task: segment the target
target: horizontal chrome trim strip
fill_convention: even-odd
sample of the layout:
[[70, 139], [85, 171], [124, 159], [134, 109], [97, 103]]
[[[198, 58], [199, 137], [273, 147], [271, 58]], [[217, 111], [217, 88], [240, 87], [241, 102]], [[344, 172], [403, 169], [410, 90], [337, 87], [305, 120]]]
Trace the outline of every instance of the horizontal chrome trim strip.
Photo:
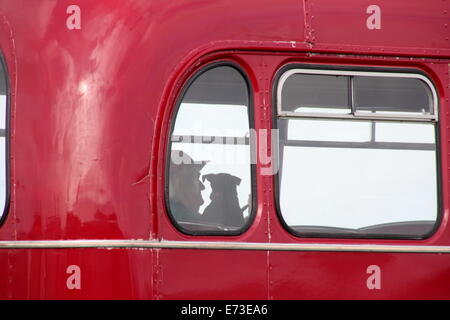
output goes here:
[[150, 240], [51, 240], [47, 241], [0, 241], [0, 249], [57, 249], [80, 248], [94, 248], [105, 249], [124, 248], [131, 249], [135, 248], [142, 249], [191, 249], [214, 250], [243, 250], [266, 251], [297, 251], [302, 252], [306, 251], [329, 252], [363, 252], [408, 253], [427, 253], [450, 254], [450, 246], [401, 245], [383, 245], [369, 244], [365, 245], [327, 244], [303, 244], [281, 243], [263, 243], [241, 242], [176, 241], [170, 241], [164, 240], [160, 241]]
[[[282, 117], [310, 117], [342, 119], [380, 120], [391, 121], [438, 121], [438, 96], [437, 91], [433, 84], [428, 78], [421, 74], [411, 73], [375, 71], [362, 71], [340, 70], [318, 69], [291, 69], [282, 74], [277, 85], [277, 116]], [[284, 84], [290, 76], [296, 74], [329, 75], [346, 76], [357, 76], [380, 77], [406, 78], [413, 79], [418, 79], [424, 82], [429, 88], [432, 94], [431, 115], [411, 116], [387, 115], [389, 114], [384, 113], [377, 115], [366, 115], [358, 111], [355, 115], [341, 114], [311, 113], [292, 112], [284, 111], [282, 109], [282, 91]]]

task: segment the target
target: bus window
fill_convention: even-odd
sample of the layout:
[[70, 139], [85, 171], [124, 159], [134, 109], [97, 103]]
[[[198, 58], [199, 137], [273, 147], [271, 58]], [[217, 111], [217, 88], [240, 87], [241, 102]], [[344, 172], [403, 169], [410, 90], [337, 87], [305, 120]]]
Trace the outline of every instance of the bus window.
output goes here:
[[8, 92], [8, 81], [5, 63], [2, 57], [0, 57], [0, 225], [5, 220], [9, 205], [9, 192], [8, 169], [7, 141], [8, 137]]
[[250, 222], [252, 214], [252, 186], [250, 156], [250, 144], [249, 91], [247, 83], [240, 71], [229, 65], [218, 65], [204, 70], [192, 79], [182, 97], [172, 127], [166, 189], [166, 202], [171, 219], [180, 230], [189, 234], [219, 234], [232, 235], [242, 233]]
[[279, 155], [280, 168], [277, 176], [278, 202], [281, 217], [288, 229], [296, 235], [326, 237], [424, 238], [432, 233], [438, 220], [437, 110], [437, 100], [434, 88], [430, 81], [423, 75], [394, 73], [299, 69], [291, 69], [281, 76], [277, 96], [277, 125], [280, 132]]

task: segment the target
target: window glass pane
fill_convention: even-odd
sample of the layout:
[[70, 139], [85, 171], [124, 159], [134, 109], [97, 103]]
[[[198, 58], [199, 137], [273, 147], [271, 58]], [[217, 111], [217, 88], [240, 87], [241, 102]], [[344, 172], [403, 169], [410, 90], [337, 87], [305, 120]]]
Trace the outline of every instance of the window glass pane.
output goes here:
[[233, 68], [229, 67], [217, 67], [202, 74], [190, 85], [189, 89], [185, 94], [183, 98], [183, 103], [217, 104], [238, 105], [248, 105], [248, 91], [246, 86], [243, 86], [243, 80], [242, 75]]
[[2, 219], [6, 213], [5, 210], [8, 190], [7, 189], [7, 168], [6, 164], [7, 158], [6, 150], [7, 124], [6, 120], [7, 114], [7, 75], [2, 63], [0, 63], [0, 219]]
[[425, 83], [418, 79], [390, 77], [379, 77], [357, 76], [354, 79], [354, 101], [357, 112], [384, 112], [402, 115], [414, 114], [427, 115], [431, 113], [430, 107], [432, 104], [431, 92]]
[[[341, 234], [357, 236], [362, 235], [388, 235], [421, 236], [431, 231], [437, 219], [437, 174], [434, 124], [413, 123], [411, 127], [403, 123], [341, 121], [337, 127], [334, 121], [284, 119], [279, 121], [279, 128], [287, 127], [290, 132], [287, 139], [281, 141], [280, 155], [281, 165], [279, 176], [279, 197], [281, 213], [287, 225], [299, 234]], [[293, 127], [298, 130], [294, 135]], [[417, 131], [413, 135], [410, 130]]]
[[[385, 122], [376, 119], [366, 120], [347, 119], [353, 117], [352, 113], [380, 114], [387, 116], [412, 116], [433, 115], [436, 110], [431, 91], [426, 82], [416, 78], [352, 75], [350, 71], [346, 76], [298, 74], [289, 76], [281, 89], [281, 111], [296, 112], [297, 119], [285, 113], [278, 120], [279, 138], [279, 161], [278, 182], [279, 202], [282, 218], [296, 234], [322, 236], [336, 235], [362, 237], [393, 235], [391, 236], [421, 237], [431, 233], [438, 218], [438, 186], [436, 146], [436, 122], [417, 122], [397, 121]], [[350, 115], [341, 119], [326, 119], [329, 112]], [[308, 118], [307, 113], [314, 113], [315, 119]], [[304, 112], [304, 118], [297, 117]]]
[[296, 119], [289, 121], [288, 134], [288, 139], [311, 141], [333, 141], [356, 142], [363, 142], [371, 140], [371, 123], [367, 121], [355, 121], [329, 120], [310, 120]]
[[383, 122], [376, 124], [376, 128], [375, 130], [376, 136], [375, 140], [382, 142], [392, 142], [415, 143], [429, 143], [434, 144], [435, 140], [435, 127], [433, 124], [415, 123], [384, 122]]
[[0, 129], [6, 129], [6, 108], [7, 106], [6, 95], [1, 94], [3, 95], [0, 95]]
[[173, 135], [178, 135], [182, 136], [187, 135], [206, 136], [246, 137], [249, 133], [247, 110], [247, 106], [243, 105], [227, 105], [215, 104], [211, 108], [212, 104], [186, 103], [182, 103], [177, 115], [176, 125], [174, 129]]
[[[169, 166], [169, 207], [172, 217], [183, 231], [200, 233], [231, 232], [235, 233], [244, 228], [250, 217], [251, 209], [251, 178], [248, 107], [249, 107], [247, 85], [242, 75], [232, 67], [224, 66], [208, 70], [195, 80], [187, 91], [178, 111], [171, 139], [171, 160]], [[224, 95], [220, 87], [233, 96]]]
[[[286, 222], [289, 226], [297, 228], [301, 231], [301, 226], [319, 226], [354, 229], [356, 233], [359, 229], [382, 224], [415, 221], [427, 221], [434, 222], [436, 218], [436, 173], [434, 151], [409, 151], [357, 149], [309, 148], [286, 147], [284, 157], [284, 174], [281, 187], [281, 211]], [[421, 233], [430, 232], [429, 223]], [[301, 165], [297, 163], [302, 158]]]
[[[6, 187], [7, 186], [6, 179], [6, 161], [4, 161], [6, 160], [0, 161], [0, 204], [2, 204], [0, 215], [1, 218], [6, 201], [6, 196], [7, 192]], [[6, 159], [6, 153], [5, 155], [6, 146], [5, 141], [6, 143], [6, 138], [4, 137], [0, 137], [0, 159]]]
[[317, 112], [324, 113], [350, 113], [351, 109], [349, 99], [349, 80], [348, 76], [320, 75], [293, 74], [285, 81], [282, 90], [281, 98], [282, 106], [282, 111], [298, 112], [303, 113]]

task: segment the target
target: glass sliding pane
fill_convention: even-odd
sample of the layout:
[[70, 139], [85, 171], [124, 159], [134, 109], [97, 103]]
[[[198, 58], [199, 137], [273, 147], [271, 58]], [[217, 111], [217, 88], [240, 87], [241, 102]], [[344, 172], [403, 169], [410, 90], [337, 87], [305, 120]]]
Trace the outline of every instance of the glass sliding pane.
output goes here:
[[354, 76], [354, 101], [357, 112], [372, 113], [386, 113], [392, 115], [430, 115], [432, 111], [430, 106], [432, 106], [432, 96], [429, 88], [424, 82], [418, 79], [410, 78], [384, 77]]
[[296, 112], [301, 113], [329, 113], [348, 114], [351, 112], [349, 95], [349, 78], [345, 76], [323, 75], [293, 74], [287, 78], [283, 85], [281, 96], [282, 107], [282, 111]]

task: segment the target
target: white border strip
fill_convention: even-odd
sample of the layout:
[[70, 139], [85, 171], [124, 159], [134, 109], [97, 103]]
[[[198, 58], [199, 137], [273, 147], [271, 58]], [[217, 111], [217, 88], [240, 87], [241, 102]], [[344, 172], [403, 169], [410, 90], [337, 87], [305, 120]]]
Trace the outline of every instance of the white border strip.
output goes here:
[[[426, 77], [420, 74], [408, 73], [401, 73], [377, 71], [378, 72], [337, 70], [315, 69], [291, 69], [282, 74], [278, 82], [277, 93], [277, 106], [278, 116], [285, 117], [317, 117], [324, 118], [353, 119], [391, 120], [416, 121], [429, 121], [431, 120], [438, 121], [438, 98], [436, 89], [430, 80]], [[329, 114], [314, 113], [314, 114], [307, 113], [291, 112], [282, 111], [282, 90], [285, 82], [292, 74], [332, 75], [355, 76], [386, 77], [405, 78], [419, 79], [426, 83], [432, 93], [433, 103], [431, 107], [431, 115], [415, 116], [392, 116], [386, 113], [377, 115], [366, 116], [356, 112], [355, 115]]]
[[168, 241], [164, 240], [160, 241], [144, 240], [55, 240], [47, 241], [44, 240], [40, 241], [0, 241], [0, 249], [54, 249], [87, 248], [110, 249], [118, 248], [131, 249], [191, 249], [214, 250], [242, 250], [265, 251], [295, 251], [302, 252], [306, 251], [321, 252], [363, 252], [396, 253], [421, 253], [450, 254], [450, 246], [402, 245], [379, 245], [373, 244], [363, 245], [329, 244], [298, 244], [286, 243], [230, 242], [186, 241]]

